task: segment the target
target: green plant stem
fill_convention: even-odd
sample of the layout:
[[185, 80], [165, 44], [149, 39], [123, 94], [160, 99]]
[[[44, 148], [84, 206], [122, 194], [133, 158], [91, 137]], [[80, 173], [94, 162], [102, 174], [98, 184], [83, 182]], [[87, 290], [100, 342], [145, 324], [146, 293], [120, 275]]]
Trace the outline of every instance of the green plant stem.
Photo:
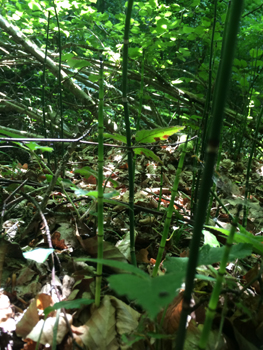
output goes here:
[[[206, 225], [210, 224], [209, 223], [209, 221], [211, 210], [213, 203], [213, 196], [211, 196], [210, 199], [209, 205], [208, 207], [206, 221]], [[216, 169], [217, 173], [219, 170], [220, 160], [221, 156], [222, 146], [222, 137], [221, 140], [219, 149], [217, 162]], [[216, 184], [214, 181], [211, 193], [214, 194], [216, 190]]]
[[219, 144], [224, 112], [224, 108], [226, 101], [229, 82], [231, 76], [231, 72], [240, 17], [242, 11], [243, 1], [239, 0], [233, 0], [231, 4], [229, 20], [225, 27], [226, 32], [222, 55], [222, 59], [217, 76], [215, 92], [213, 100], [213, 115], [208, 142], [206, 161], [201, 183], [199, 200], [195, 217], [195, 222], [192, 241], [190, 247], [190, 252], [186, 276], [186, 284], [183, 304], [177, 336], [176, 343], [176, 350], [183, 350], [186, 332], [186, 324], [187, 318], [190, 308], [191, 295], [194, 284], [195, 273], [198, 257], [199, 248], [202, 234], [202, 230], [206, 215], [206, 211], [209, 199], [209, 192], [212, 182], [213, 172]]
[[[103, 83], [103, 62], [101, 56], [100, 60], [99, 83], [99, 107], [98, 130], [98, 143], [99, 141], [98, 150], [98, 224], [97, 233], [98, 245], [97, 258], [102, 260], [103, 256], [103, 243], [104, 233], [103, 228], [104, 230], [103, 222], [104, 218], [103, 217], [103, 169], [104, 157], [103, 134], [104, 129], [103, 124], [103, 100], [104, 96]], [[99, 307], [100, 303], [101, 290], [102, 274], [103, 265], [100, 263], [97, 264], [96, 282], [95, 299], [95, 303], [96, 307]]]
[[239, 206], [235, 219], [233, 223], [229, 234], [227, 240], [224, 251], [224, 254], [220, 263], [220, 267], [218, 272], [216, 281], [209, 303], [207, 311], [204, 325], [198, 345], [199, 350], [203, 350], [206, 348], [213, 320], [215, 315], [221, 289], [222, 284], [231, 248], [233, 243], [235, 232], [236, 230], [240, 212], [243, 206]]
[[[250, 173], [253, 156], [255, 151], [256, 143], [257, 138], [259, 130], [259, 125], [260, 127], [263, 111], [263, 107], [262, 107], [258, 117], [255, 133], [249, 159], [247, 169], [246, 179], [245, 192], [245, 202], [246, 202], [248, 198], [249, 184]], [[247, 213], [246, 206], [244, 206], [243, 222], [242, 223], [244, 227], [246, 227], [245, 222], [246, 224], [247, 217]]]
[[162, 258], [166, 242], [168, 235], [169, 230], [174, 208], [174, 200], [175, 196], [177, 193], [180, 177], [180, 175], [182, 171], [187, 148], [187, 141], [184, 145], [182, 153], [180, 157], [180, 158], [177, 170], [176, 175], [171, 193], [171, 197], [168, 209], [163, 232], [161, 242], [158, 251], [158, 253], [152, 275], [153, 277], [157, 276], [158, 271]]
[[163, 166], [161, 169], [161, 173], [160, 186], [160, 190], [158, 202], [158, 206], [157, 210], [159, 211], [160, 210], [160, 206], [162, 197], [163, 183]]
[[[125, 119], [126, 131], [127, 146], [131, 147], [131, 134], [130, 127], [129, 114], [127, 94], [127, 83], [128, 79], [127, 75], [128, 71], [128, 56], [129, 38], [130, 22], [133, 3], [133, 0], [129, 0], [126, 15], [124, 36], [123, 53], [123, 95], [124, 115]], [[133, 160], [133, 152], [131, 148], [128, 148], [128, 161], [129, 183], [129, 208], [130, 230], [130, 243], [131, 261], [134, 266], [136, 266], [135, 245], [134, 222], [134, 197]]]

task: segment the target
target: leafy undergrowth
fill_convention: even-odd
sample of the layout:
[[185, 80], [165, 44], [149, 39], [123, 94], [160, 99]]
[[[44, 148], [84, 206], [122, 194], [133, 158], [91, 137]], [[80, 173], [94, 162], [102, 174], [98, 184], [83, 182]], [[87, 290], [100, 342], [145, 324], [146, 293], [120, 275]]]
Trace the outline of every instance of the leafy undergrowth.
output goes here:
[[[192, 167], [196, 160], [197, 167], [202, 166], [189, 152], [181, 177], [178, 194], [174, 204], [175, 209], [159, 275], [153, 279], [151, 275], [160, 241], [180, 153], [176, 147], [164, 146], [154, 150], [162, 163], [162, 173], [160, 164], [141, 156], [136, 158], [135, 187], [136, 253], [138, 269], [129, 264], [130, 253], [128, 200], [129, 196], [127, 170], [124, 152], [116, 148], [111, 148], [105, 156], [104, 173], [105, 178], [104, 217], [105, 242], [104, 246], [102, 298], [100, 307], [95, 309], [94, 302], [97, 245], [96, 230], [96, 171], [97, 157], [92, 146], [77, 151], [67, 164], [64, 179], [59, 179], [50, 196], [42, 218], [36, 215], [38, 211], [36, 204], [41, 202], [51, 177], [33, 160], [28, 164], [1, 165], [2, 236], [0, 242], [0, 273], [3, 288], [0, 297], [0, 337], [1, 349], [42, 349], [52, 347], [59, 349], [81, 348], [86, 349], [171, 349], [175, 347], [175, 337], [182, 307], [183, 285], [188, 257], [188, 248], [192, 235], [193, 222], [190, 213], [193, 173], [199, 169]], [[232, 249], [212, 331], [209, 340], [209, 349], [259, 349], [262, 343], [263, 308], [261, 294], [261, 278], [260, 257], [263, 251], [261, 239], [263, 190], [261, 164], [254, 160], [246, 230], [240, 226]], [[204, 244], [200, 252], [185, 349], [192, 349], [198, 342], [204, 321], [206, 308], [214, 283], [227, 233], [230, 226], [229, 214], [235, 215], [237, 205], [243, 202], [243, 192], [247, 164], [245, 160], [232, 161], [227, 154], [222, 154], [220, 174], [216, 174], [217, 195], [227, 209], [227, 214], [221, 206], [212, 205], [210, 220], [204, 231]], [[47, 231], [51, 233], [52, 247], [48, 243]], [[160, 189], [161, 173], [163, 185]], [[26, 183], [15, 191], [27, 179]]]

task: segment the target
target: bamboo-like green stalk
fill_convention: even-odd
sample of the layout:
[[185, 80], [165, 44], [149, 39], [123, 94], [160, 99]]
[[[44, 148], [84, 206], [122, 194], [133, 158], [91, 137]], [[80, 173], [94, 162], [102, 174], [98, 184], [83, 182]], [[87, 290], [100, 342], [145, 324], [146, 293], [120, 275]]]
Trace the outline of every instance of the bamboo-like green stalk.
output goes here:
[[46, 117], [45, 112], [45, 87], [46, 71], [46, 67], [47, 53], [49, 36], [49, 32], [50, 16], [50, 12], [48, 12], [48, 19], [47, 26], [46, 39], [45, 54], [43, 66], [42, 85], [42, 97], [41, 97], [43, 117], [43, 134], [46, 139], [47, 136]]
[[[61, 38], [60, 25], [57, 10], [56, 4], [54, 0], [53, 0], [53, 4], [55, 12], [56, 20], [58, 28], [58, 41], [59, 59], [59, 63], [58, 67], [59, 71], [58, 78], [59, 100], [59, 104], [60, 124], [60, 136], [63, 140], [64, 136], [64, 120], [63, 116], [62, 97], [62, 88], [61, 77], [62, 79], [61, 70], [61, 62], [62, 64], [61, 57], [62, 53], [61, 44]], [[64, 154], [64, 143], [62, 143], [62, 154]], [[65, 170], [64, 166], [62, 170], [62, 174], [64, 177]], [[55, 155], [55, 165], [57, 161]], [[55, 151], [57, 148], [55, 144], [55, 146]], [[56, 156], [56, 151], [55, 154]]]
[[164, 250], [166, 242], [168, 235], [170, 225], [173, 212], [174, 208], [174, 200], [175, 196], [177, 193], [180, 177], [180, 175], [182, 171], [185, 157], [187, 148], [187, 142], [185, 142], [180, 158], [175, 178], [173, 186], [171, 193], [171, 197], [164, 226], [161, 242], [159, 247], [155, 265], [153, 271], [152, 276], [154, 277], [157, 275], [159, 266], [160, 265]]
[[161, 169], [160, 187], [160, 192], [159, 194], [158, 207], [157, 209], [159, 212], [160, 208], [162, 196], [163, 184], [163, 166]]
[[[205, 104], [201, 123], [199, 131], [199, 137], [196, 141], [195, 154], [198, 154], [199, 149], [199, 145], [201, 142], [200, 158], [202, 162], [204, 160], [205, 148], [207, 138], [207, 134], [208, 118], [210, 112], [212, 88], [212, 71], [213, 49], [214, 43], [215, 29], [217, 17], [217, 0], [214, 3], [214, 17], [212, 33], [211, 39], [209, 60], [208, 81], [208, 85]], [[195, 170], [197, 162], [197, 160], [195, 157], [193, 167], [193, 179], [191, 199], [191, 215], [195, 214], [198, 192], [200, 183], [201, 173], [201, 169], [198, 170], [197, 175]]]
[[[263, 107], [262, 107], [258, 117], [255, 133], [249, 159], [247, 167], [246, 183], [245, 188], [245, 202], [247, 201], [249, 188], [249, 182], [251, 167], [253, 156], [255, 151], [257, 136], [259, 131], [259, 127], [261, 122], [263, 111]], [[246, 206], [244, 206], [244, 210], [243, 219], [242, 225], [246, 228], [247, 218], [247, 213]]]
[[229, 255], [233, 243], [235, 232], [236, 230], [240, 212], [243, 206], [239, 206], [238, 209], [237, 214], [231, 228], [229, 235], [228, 235], [222, 259], [220, 263], [220, 267], [218, 272], [215, 285], [213, 289], [207, 310], [204, 325], [198, 345], [199, 350], [203, 350], [206, 348], [209, 337], [209, 335], [212, 325], [213, 320], [215, 315], [218, 302], [225, 273]]
[[144, 81], [144, 59], [145, 61], [144, 54], [144, 50], [143, 53], [141, 68], [141, 76], [140, 93], [140, 98], [139, 111], [136, 123], [136, 130], [137, 132], [140, 128], [140, 122], [142, 107], [143, 99]]
[[[103, 139], [103, 133], [104, 129], [103, 124], [103, 99], [104, 95], [103, 84], [103, 62], [101, 56], [100, 60], [99, 81], [99, 105], [98, 128], [98, 144], [99, 142], [98, 149], [98, 220], [97, 233], [98, 247], [97, 258], [102, 260], [103, 256], [103, 239], [104, 235], [103, 226], [103, 174], [104, 152]], [[101, 290], [102, 272], [103, 266], [100, 262], [97, 265], [96, 281], [95, 302], [96, 307], [99, 307], [100, 303]]]
[[198, 259], [199, 248], [202, 234], [202, 230], [206, 215], [206, 211], [209, 199], [210, 188], [212, 183], [212, 177], [220, 140], [220, 136], [223, 120], [224, 108], [226, 101], [234, 54], [237, 35], [243, 4], [243, 0], [233, 0], [230, 9], [229, 21], [226, 25], [225, 29], [226, 33], [223, 47], [222, 58], [217, 77], [212, 111], [213, 113], [211, 126], [208, 140], [207, 151], [205, 166], [202, 178], [198, 205], [197, 206], [193, 235], [190, 246], [190, 252], [186, 275], [186, 285], [184, 293], [184, 301], [177, 333], [176, 346], [176, 350], [183, 350], [185, 338], [187, 317], [190, 309], [191, 294], [193, 289], [194, 284], [195, 272]]
[[[210, 224], [209, 223], [210, 214], [213, 203], [213, 200], [214, 196], [212, 196], [211, 195], [210, 200], [208, 207], [206, 219], [206, 225]], [[222, 137], [221, 140], [219, 149], [217, 162], [216, 167], [216, 171], [219, 171], [220, 161], [221, 157], [222, 145]], [[215, 193], [216, 191], [216, 187], [217, 187], [215, 182], [214, 181], [212, 188], [212, 192]]]
[[[139, 131], [140, 127], [140, 121], [142, 108], [143, 98], [144, 79], [144, 54], [143, 54], [141, 72], [141, 78], [140, 91], [139, 96], [140, 94], [140, 101], [138, 115], [136, 123], [136, 132]], [[137, 156], [135, 153], [133, 156], [133, 179], [135, 182], [135, 178], [136, 160]]]
[[[127, 146], [131, 147], [131, 134], [130, 127], [129, 114], [127, 94], [127, 87], [128, 75], [127, 77], [128, 69], [128, 54], [129, 38], [130, 22], [133, 3], [133, 0], [128, 0], [128, 5], [126, 15], [124, 35], [123, 52], [123, 72], [122, 70], [123, 78], [123, 95], [124, 115], [125, 119], [126, 131]], [[133, 163], [133, 153], [130, 147], [128, 150], [128, 161], [129, 183], [129, 208], [130, 230], [130, 241], [131, 261], [134, 266], [136, 266], [135, 246], [134, 223], [134, 196]]]
[[[43, 134], [46, 139], [47, 135], [46, 117], [45, 108], [45, 91], [46, 71], [46, 67], [47, 53], [49, 36], [50, 16], [50, 11], [48, 11], [48, 17], [47, 24], [46, 37], [45, 54], [43, 66], [42, 85], [41, 91], [42, 90], [41, 102], [42, 106], [43, 126]], [[46, 152], [47, 156], [47, 161], [49, 168], [50, 166], [50, 156], [49, 152]]]

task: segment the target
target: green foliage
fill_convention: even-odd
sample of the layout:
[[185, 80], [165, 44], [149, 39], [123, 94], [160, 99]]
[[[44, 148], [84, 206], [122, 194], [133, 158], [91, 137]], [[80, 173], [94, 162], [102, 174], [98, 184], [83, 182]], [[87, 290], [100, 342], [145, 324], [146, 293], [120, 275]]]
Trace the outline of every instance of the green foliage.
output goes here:
[[[247, 243], [252, 245], [253, 246], [253, 250], [258, 253], [261, 254], [263, 253], [263, 249], [262, 238], [258, 236], [259, 237], [255, 236], [249, 232], [243, 227], [240, 224], [239, 226], [240, 232], [236, 232], [234, 238], [234, 242], [239, 243]], [[212, 230], [214, 230], [226, 236], [230, 235], [229, 234], [229, 231], [225, 229], [220, 228], [210, 227], [211, 231]], [[209, 226], [207, 226], [208, 228], [209, 228]]]
[[[128, 274], [119, 274], [111, 276], [108, 279], [111, 288], [119, 295], [126, 295], [130, 300], [134, 300], [146, 310], [151, 318], [154, 319], [161, 310], [167, 306], [179, 292], [181, 285], [184, 280], [188, 261], [188, 258], [167, 258], [164, 263], [164, 266], [167, 270], [166, 275], [153, 278], [141, 270], [131, 265], [111, 260], [102, 259], [102, 260], [87, 258], [78, 258], [77, 261], [88, 261], [99, 262], [106, 265], [127, 271]], [[200, 250], [200, 254], [198, 262], [198, 266], [216, 263], [220, 261], [224, 252], [224, 247], [219, 248], [215, 248], [205, 245]], [[252, 250], [251, 244], [241, 243], [233, 246], [228, 261], [233, 261], [238, 258], [241, 259], [251, 254]], [[203, 278], [200, 274], [198, 278]]]
[[45, 316], [48, 316], [49, 313], [56, 310], [63, 308], [67, 310], [70, 309], [77, 309], [84, 305], [89, 305], [94, 302], [94, 300], [88, 299], [74, 299], [76, 300], [68, 301], [63, 301], [56, 303], [52, 306], [45, 308], [44, 313]]

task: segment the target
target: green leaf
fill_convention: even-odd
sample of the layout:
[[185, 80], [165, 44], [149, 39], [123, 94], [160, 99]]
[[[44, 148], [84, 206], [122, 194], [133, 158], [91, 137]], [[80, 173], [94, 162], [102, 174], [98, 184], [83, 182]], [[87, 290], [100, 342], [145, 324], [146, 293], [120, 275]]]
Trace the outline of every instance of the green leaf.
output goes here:
[[16, 134], [12, 132], [6, 131], [8, 130], [2, 129], [0, 127], [0, 133], [8, 136], [12, 138], [23, 138], [24, 136], [20, 134]]
[[98, 198], [98, 191], [88, 191], [81, 189], [78, 188], [77, 190], [76, 188], [74, 192], [77, 197], [82, 196], [89, 196], [94, 198]]
[[89, 79], [91, 82], [95, 82], [99, 80], [99, 75], [95, 74], [91, 74], [89, 75]]
[[212, 247], [219, 247], [220, 245], [215, 235], [210, 232], [211, 231], [203, 230], [202, 232], [204, 235], [204, 242], [205, 246], [207, 244]]
[[24, 252], [23, 255], [25, 259], [33, 260], [39, 263], [43, 263], [47, 260], [48, 256], [54, 252], [54, 249], [52, 248], [48, 248], [46, 249], [42, 248], [38, 248], [27, 252]]
[[85, 60], [80, 60], [74, 59], [74, 62], [72, 59], [71, 62], [70, 66], [73, 68], [72, 66], [74, 66], [74, 68], [81, 68], [85, 67], [90, 66], [90, 62], [89, 62]]
[[108, 279], [110, 286], [118, 295], [126, 295], [130, 300], [134, 300], [148, 312], [150, 318], [154, 319], [160, 311], [170, 303], [179, 292], [185, 273], [178, 272], [153, 278], [147, 275], [143, 278], [139, 276], [123, 274], [115, 275], [110, 276]]
[[114, 187], [120, 186], [119, 185], [119, 183], [115, 180], [111, 178], [109, 178], [108, 181], [112, 183]]
[[136, 138], [136, 142], [141, 143], [151, 143], [163, 140], [167, 140], [168, 137], [176, 133], [177, 133], [185, 128], [185, 126], [172, 126], [174, 127], [158, 128], [150, 130], [141, 130], [137, 132], [135, 138]]
[[[129, 48], [129, 57], [134, 58], [132, 59], [138, 58], [142, 56], [143, 52], [142, 48], [131, 48], [133, 47]], [[138, 32], [140, 32], [140, 29], [138, 29]]]
[[119, 141], [123, 143], [127, 143], [127, 140], [125, 136], [117, 134], [112, 134], [104, 133], [103, 136], [105, 138], [111, 138], [115, 140]]
[[[211, 265], [220, 262], [223, 256], [225, 247], [216, 248], [205, 245], [200, 249], [199, 253], [198, 266], [203, 265]], [[186, 273], [187, 264], [188, 262], [188, 258], [177, 258], [171, 257], [166, 259], [164, 262], [164, 266], [167, 270], [167, 273], [173, 273], [173, 271], [178, 271], [181, 273]], [[233, 261], [238, 258], [241, 259], [246, 257], [250, 255], [252, 251], [252, 245], [245, 243], [241, 243], [239, 244], [233, 245], [230, 252], [228, 262]]]
[[83, 305], [88, 305], [94, 302], [94, 300], [88, 299], [75, 299], [77, 300], [67, 301], [63, 301], [56, 303], [52, 306], [50, 306], [44, 309], [44, 313], [46, 317], [50, 312], [63, 308], [68, 309], [72, 309], [76, 308], [77, 309], [81, 307]]
[[[234, 242], [237, 243], [248, 243], [252, 245], [253, 249], [256, 253], [263, 254], [263, 250], [262, 237], [257, 237], [252, 234], [244, 229], [241, 225], [238, 225], [240, 232], [235, 232], [234, 238]], [[212, 231], [215, 230], [227, 236], [229, 235], [229, 230], [224, 229], [220, 228], [216, 228], [212, 226], [204, 226], [210, 228]]]
[[146, 157], [151, 158], [157, 162], [161, 163], [159, 164], [163, 164], [163, 163], [159, 157], [152, 151], [148, 149], [142, 148], [135, 148], [134, 151], [135, 154], [140, 155], [144, 154]]
[[52, 147], [44, 146], [40, 146], [35, 142], [29, 142], [31, 143], [27, 143], [26, 145], [31, 151], [35, 151], [35, 150], [39, 149], [43, 152], [52, 152], [53, 150], [53, 148]]
[[[45, 176], [48, 183], [50, 183], [52, 181], [53, 177], [53, 175], [47, 174]], [[58, 187], [61, 183], [63, 179], [60, 177], [59, 176], [56, 182], [56, 184]]]
[[[149, 4], [150, 4], [152, 8], [154, 8], [158, 7], [158, 0], [149, 0]], [[145, 5], [144, 3], [143, 5]]]
[[186, 34], [194, 32], [194, 28], [185, 26], [183, 28], [183, 33], [187, 33]]
[[[200, 249], [199, 254], [198, 265], [210, 265], [221, 261], [222, 257], [223, 256], [225, 247], [210, 247], [209, 245], [205, 245]], [[233, 261], [236, 259], [240, 259], [244, 258], [248, 256], [252, 253], [252, 246], [251, 244], [243, 243], [238, 243], [240, 244], [233, 245], [230, 251], [228, 262]]]
[[75, 172], [76, 173], [78, 173], [82, 175], [83, 176], [88, 176], [92, 175], [93, 176], [97, 179], [98, 177], [98, 173], [91, 168], [87, 166], [85, 167], [84, 167], [80, 169], [76, 169]]
[[[89, 196], [94, 198], [98, 198], [98, 191], [88, 191], [80, 189], [75, 189], [74, 193], [78, 196]], [[108, 193], [103, 193], [103, 198], [108, 199], [119, 195], [119, 192], [117, 191], [113, 191]]]
[[166, 32], [170, 23], [167, 19], [163, 18], [162, 18], [158, 20], [157, 21], [157, 25], [156, 29], [158, 34], [162, 34]]

